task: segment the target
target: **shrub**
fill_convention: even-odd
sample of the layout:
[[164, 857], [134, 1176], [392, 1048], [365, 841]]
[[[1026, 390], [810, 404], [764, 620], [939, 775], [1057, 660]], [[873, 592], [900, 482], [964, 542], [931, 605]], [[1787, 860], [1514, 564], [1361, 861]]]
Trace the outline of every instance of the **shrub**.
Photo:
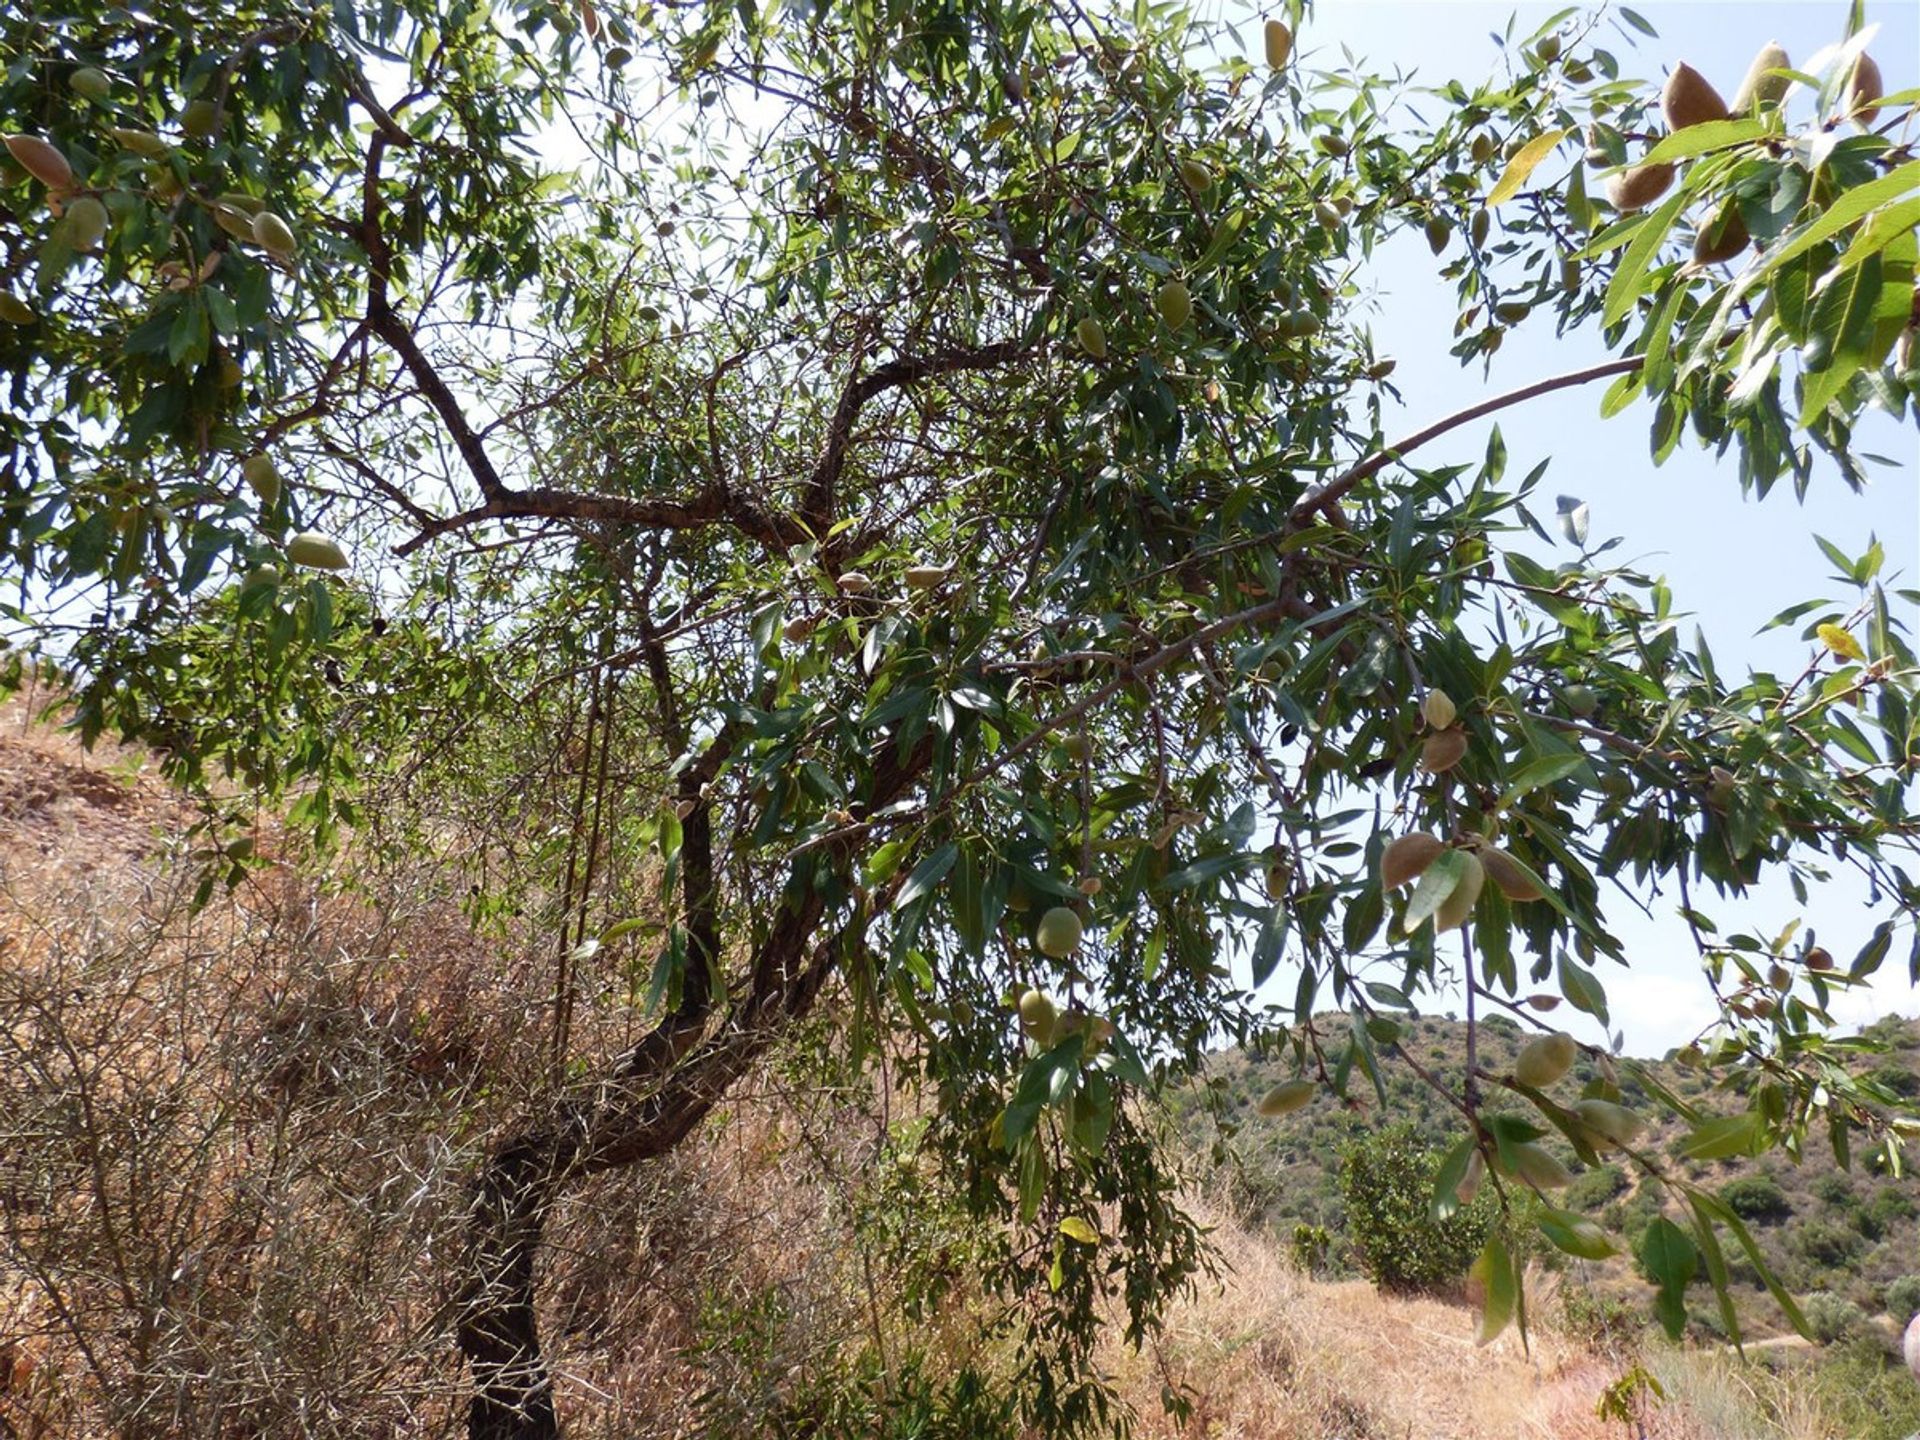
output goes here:
[[1813, 1337], [1822, 1344], [1831, 1344], [1862, 1331], [1867, 1323], [1867, 1317], [1859, 1305], [1829, 1291], [1816, 1291], [1804, 1298], [1802, 1309]]
[[1332, 1243], [1332, 1234], [1325, 1226], [1301, 1223], [1293, 1227], [1288, 1244], [1291, 1259], [1297, 1268], [1312, 1274], [1319, 1274], [1326, 1268]]
[[1565, 1189], [1561, 1202], [1566, 1208], [1586, 1213], [1598, 1209], [1628, 1189], [1628, 1181], [1622, 1170], [1616, 1165], [1604, 1165], [1597, 1169], [1581, 1174]]
[[1567, 1283], [1561, 1290], [1561, 1323], [1565, 1332], [1580, 1339], [1590, 1348], [1615, 1349], [1632, 1340], [1644, 1323], [1640, 1308], [1617, 1297], [1606, 1295], [1580, 1283]]
[[1849, 1440], [1902, 1440], [1920, 1430], [1920, 1391], [1903, 1365], [1886, 1354], [1877, 1340], [1862, 1335], [1836, 1346], [1824, 1356], [1802, 1388], [1802, 1398], [1812, 1403], [1832, 1427], [1824, 1433], [1847, 1436]]
[[1913, 1314], [1920, 1311], [1920, 1274], [1908, 1274], [1894, 1280], [1885, 1287], [1883, 1294], [1883, 1307], [1886, 1313], [1903, 1326]]
[[1381, 1288], [1413, 1291], [1440, 1290], [1460, 1280], [1483, 1244], [1494, 1220], [1495, 1209], [1491, 1186], [1443, 1223], [1431, 1220], [1429, 1205], [1441, 1153], [1418, 1142], [1411, 1126], [1403, 1125], [1355, 1139], [1341, 1153], [1340, 1182], [1346, 1206], [1347, 1229], [1360, 1269]]
[[1816, 1177], [1811, 1186], [1813, 1194], [1825, 1204], [1838, 1207], [1850, 1205], [1855, 1198], [1850, 1180], [1846, 1176], [1836, 1172], [1828, 1172]]
[[1788, 1237], [1788, 1247], [1815, 1265], [1839, 1267], [1847, 1264], [1864, 1245], [1863, 1239], [1856, 1231], [1825, 1220], [1811, 1220], [1796, 1227]]
[[1865, 1209], [1883, 1229], [1889, 1227], [1899, 1220], [1913, 1217], [1916, 1209], [1915, 1202], [1906, 1190], [1893, 1186], [1885, 1186], [1875, 1192]]
[[1720, 1197], [1735, 1213], [1748, 1220], [1767, 1220], [1783, 1218], [1791, 1213], [1792, 1207], [1781, 1187], [1770, 1176], [1754, 1175], [1732, 1180], [1721, 1188]]

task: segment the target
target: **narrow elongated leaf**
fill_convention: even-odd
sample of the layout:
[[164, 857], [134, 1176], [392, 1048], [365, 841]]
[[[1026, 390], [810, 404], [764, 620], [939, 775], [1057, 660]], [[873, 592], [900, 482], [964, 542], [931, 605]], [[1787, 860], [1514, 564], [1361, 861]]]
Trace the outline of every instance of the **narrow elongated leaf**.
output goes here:
[[1888, 174], [1846, 192], [1803, 229], [1776, 247], [1756, 269], [1746, 276], [1738, 289], [1744, 291], [1801, 254], [1850, 226], [1882, 205], [1920, 188], [1920, 161], [1913, 161]]
[[1410, 934], [1435, 913], [1452, 892], [1466, 871], [1466, 856], [1461, 851], [1449, 849], [1433, 862], [1421, 878], [1410, 900], [1403, 922], [1403, 932]]
[[1497, 1234], [1489, 1237], [1485, 1247], [1469, 1271], [1469, 1283], [1479, 1290], [1481, 1314], [1476, 1333], [1476, 1345], [1484, 1346], [1494, 1340], [1512, 1322], [1518, 1298], [1518, 1282], [1508, 1250]]
[[928, 893], [945, 878], [958, 859], [958, 846], [953, 842], [946, 842], [926, 856], [913, 871], [895, 898], [894, 905], [896, 909], [903, 909]]
[[1645, 289], [1647, 270], [1673, 225], [1691, 197], [1686, 189], [1678, 191], [1643, 221], [1621, 260], [1608, 289], [1603, 314], [1603, 324], [1609, 327], [1625, 316]]
[[1507, 164], [1485, 201], [1489, 207], [1498, 205], [1517, 194], [1535, 169], [1550, 155], [1570, 131], [1563, 129], [1544, 133], [1530, 141], [1517, 152]]
[[1638, 161], [1637, 165], [1665, 163], [1709, 153], [1765, 136], [1771, 128], [1767, 121], [1751, 119], [1732, 119], [1691, 125], [1670, 134]]
[[1724, 1159], [1752, 1153], [1760, 1133], [1760, 1116], [1751, 1111], [1706, 1121], [1697, 1126], [1682, 1146], [1680, 1153], [1689, 1159], [1704, 1160]]

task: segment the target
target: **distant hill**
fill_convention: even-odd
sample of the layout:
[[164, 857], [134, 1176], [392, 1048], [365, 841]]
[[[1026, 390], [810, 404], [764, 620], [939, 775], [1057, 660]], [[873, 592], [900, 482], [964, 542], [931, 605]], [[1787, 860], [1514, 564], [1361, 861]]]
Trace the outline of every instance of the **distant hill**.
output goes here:
[[[1838, 1167], [1822, 1137], [1797, 1164], [1784, 1154], [1711, 1162], [1676, 1162], [1692, 1178], [1716, 1190], [1749, 1222], [1775, 1273], [1796, 1296], [1823, 1295], [1809, 1321], [1819, 1327], [1885, 1329], [1920, 1306], [1920, 1179]], [[1325, 1227], [1332, 1237], [1325, 1268], [1344, 1274], [1348, 1249], [1337, 1172], [1340, 1151], [1358, 1135], [1383, 1124], [1407, 1121], [1437, 1148], [1459, 1137], [1460, 1116], [1402, 1063], [1382, 1066], [1388, 1106], [1381, 1109], [1370, 1086], [1356, 1077], [1352, 1109], [1324, 1099], [1284, 1120], [1258, 1117], [1253, 1104], [1268, 1086], [1291, 1075], [1288, 1060], [1228, 1051], [1217, 1056], [1203, 1086], [1185, 1091], [1169, 1101], [1181, 1133], [1213, 1164], [1211, 1190], [1244, 1221], [1287, 1242], [1298, 1225]], [[1662, 1205], [1657, 1186], [1642, 1187], [1630, 1163], [1581, 1172], [1567, 1193], [1568, 1203], [1592, 1210], [1629, 1247]], [[1889, 1049], [1862, 1062], [1898, 1094], [1920, 1097], [1920, 1021], [1889, 1018], [1866, 1032]], [[1464, 1071], [1466, 1026], [1449, 1018], [1409, 1022], [1399, 1046], [1429, 1072], [1456, 1077]], [[1734, 1108], [1737, 1096], [1712, 1092], [1703, 1075], [1668, 1058], [1644, 1063], [1655, 1081], [1709, 1110]], [[1750, 1266], [1734, 1265], [1743, 1329], [1760, 1336], [1781, 1328], [1781, 1319]], [[1620, 1078], [1626, 1101], [1655, 1122], [1646, 1144], [1669, 1155], [1685, 1128], [1637, 1090], [1624, 1069]], [[1505, 1069], [1522, 1039], [1517, 1027], [1497, 1016], [1479, 1026], [1479, 1059], [1484, 1068]], [[1645, 1293], [1624, 1255], [1583, 1269], [1602, 1291]], [[1585, 1059], [1563, 1085], [1569, 1094], [1595, 1074]], [[1701, 1327], [1718, 1326], [1712, 1305], [1690, 1306]], [[1206, 1089], [1219, 1101], [1224, 1124], [1215, 1124]]]

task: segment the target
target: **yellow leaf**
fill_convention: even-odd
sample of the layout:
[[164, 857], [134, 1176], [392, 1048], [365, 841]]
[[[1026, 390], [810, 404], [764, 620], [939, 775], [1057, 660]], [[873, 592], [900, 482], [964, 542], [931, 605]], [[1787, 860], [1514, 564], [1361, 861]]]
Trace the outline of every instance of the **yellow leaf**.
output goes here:
[[1487, 198], [1487, 206], [1497, 205], [1517, 194], [1532, 172], [1558, 145], [1571, 131], [1564, 129], [1544, 133], [1529, 142], [1510, 160]]
[[1833, 654], [1850, 660], [1865, 661], [1865, 653], [1856, 638], [1847, 629], [1835, 624], [1827, 623], [1817, 626], [1817, 634]]
[[1082, 1244], [1097, 1245], [1101, 1239], [1097, 1227], [1085, 1219], [1075, 1216], [1071, 1216], [1062, 1220], [1059, 1227], [1062, 1234]]

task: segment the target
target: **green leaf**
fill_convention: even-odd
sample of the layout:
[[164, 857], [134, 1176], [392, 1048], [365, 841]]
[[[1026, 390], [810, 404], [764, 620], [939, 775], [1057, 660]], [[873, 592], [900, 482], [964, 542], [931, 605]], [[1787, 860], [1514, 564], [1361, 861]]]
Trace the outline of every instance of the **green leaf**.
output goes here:
[[1435, 1177], [1433, 1193], [1429, 1205], [1429, 1215], [1435, 1224], [1443, 1223], [1457, 1213], [1461, 1206], [1457, 1190], [1466, 1173], [1476, 1148], [1474, 1137], [1469, 1135], [1452, 1147], [1443, 1160]]
[[1896, 199], [1920, 187], [1920, 161], [1913, 161], [1878, 179], [1856, 187], [1837, 199], [1805, 227], [1775, 248], [1760, 265], [1743, 277], [1737, 290], [1744, 292], [1788, 262], [1859, 220], [1886, 202]]
[[1748, 1228], [1735, 1211], [1717, 1197], [1697, 1188], [1690, 1191], [1690, 1197], [1696, 1205], [1720, 1220], [1731, 1231], [1770, 1294], [1802, 1338], [1813, 1339], [1805, 1317], [1794, 1297], [1786, 1290], [1772, 1270]]
[[1433, 915], [1452, 892], [1466, 871], [1466, 858], [1463, 851], [1449, 849], [1438, 858], [1421, 877], [1410, 900], [1403, 921], [1403, 933], [1411, 934]]
[[896, 910], [905, 908], [928, 893], [944, 879], [957, 861], [959, 847], [953, 842], [947, 842], [926, 856], [914, 870], [895, 897], [894, 906]]
[[1605, 989], [1596, 977], [1577, 963], [1570, 955], [1563, 950], [1558, 957], [1558, 979], [1563, 995], [1575, 1008], [1596, 1017], [1604, 1024], [1609, 1023]]
[[1507, 1248], [1497, 1234], [1489, 1237], [1483, 1250], [1469, 1270], [1469, 1282], [1480, 1290], [1481, 1314], [1476, 1333], [1476, 1345], [1483, 1346], [1495, 1339], [1512, 1322], [1518, 1299], [1518, 1280]]
[[1635, 162], [1636, 166], [1670, 162], [1712, 152], [1766, 136], [1771, 128], [1768, 121], [1753, 119], [1731, 119], [1697, 124], [1669, 134], [1643, 157]]
[[[1878, 257], [1870, 257], [1861, 265], [1834, 273], [1816, 301], [1811, 321], [1812, 331], [1826, 342], [1823, 363], [1809, 366], [1804, 379], [1799, 424], [1808, 426], [1845, 387], [1862, 365], [1880, 357], [1870, 355], [1876, 313], [1886, 280]], [[1907, 298], [1907, 287], [1901, 284], [1898, 297], [1904, 309]]]
[[1637, 1253], [1647, 1273], [1658, 1287], [1684, 1290], [1696, 1274], [1699, 1262], [1698, 1251], [1687, 1233], [1664, 1216], [1659, 1216], [1649, 1223], [1640, 1240]]
[[1533, 790], [1552, 784], [1584, 768], [1587, 763], [1586, 756], [1577, 750], [1572, 752], [1536, 756], [1522, 763], [1510, 772], [1508, 785], [1499, 802], [1499, 809], [1509, 808], [1514, 801]]
[[1714, 1160], [1755, 1153], [1761, 1132], [1760, 1117], [1756, 1112], [1749, 1111], [1706, 1121], [1696, 1126], [1678, 1152], [1686, 1158], [1697, 1160]]
[[1637, 230], [1609, 285], [1603, 311], [1602, 324], [1610, 327], [1627, 314], [1646, 287], [1646, 272], [1674, 223], [1692, 197], [1683, 187], [1643, 221]]
[[1637, 1254], [1645, 1271], [1657, 1287], [1655, 1313], [1670, 1339], [1679, 1339], [1685, 1327], [1684, 1293], [1698, 1269], [1699, 1254], [1691, 1238], [1679, 1226], [1659, 1215], [1648, 1225], [1639, 1242]]
[[1560, 1250], [1587, 1260], [1601, 1260], [1616, 1253], [1617, 1248], [1596, 1223], [1587, 1217], [1574, 1212], [1542, 1208], [1537, 1217], [1538, 1229]]

